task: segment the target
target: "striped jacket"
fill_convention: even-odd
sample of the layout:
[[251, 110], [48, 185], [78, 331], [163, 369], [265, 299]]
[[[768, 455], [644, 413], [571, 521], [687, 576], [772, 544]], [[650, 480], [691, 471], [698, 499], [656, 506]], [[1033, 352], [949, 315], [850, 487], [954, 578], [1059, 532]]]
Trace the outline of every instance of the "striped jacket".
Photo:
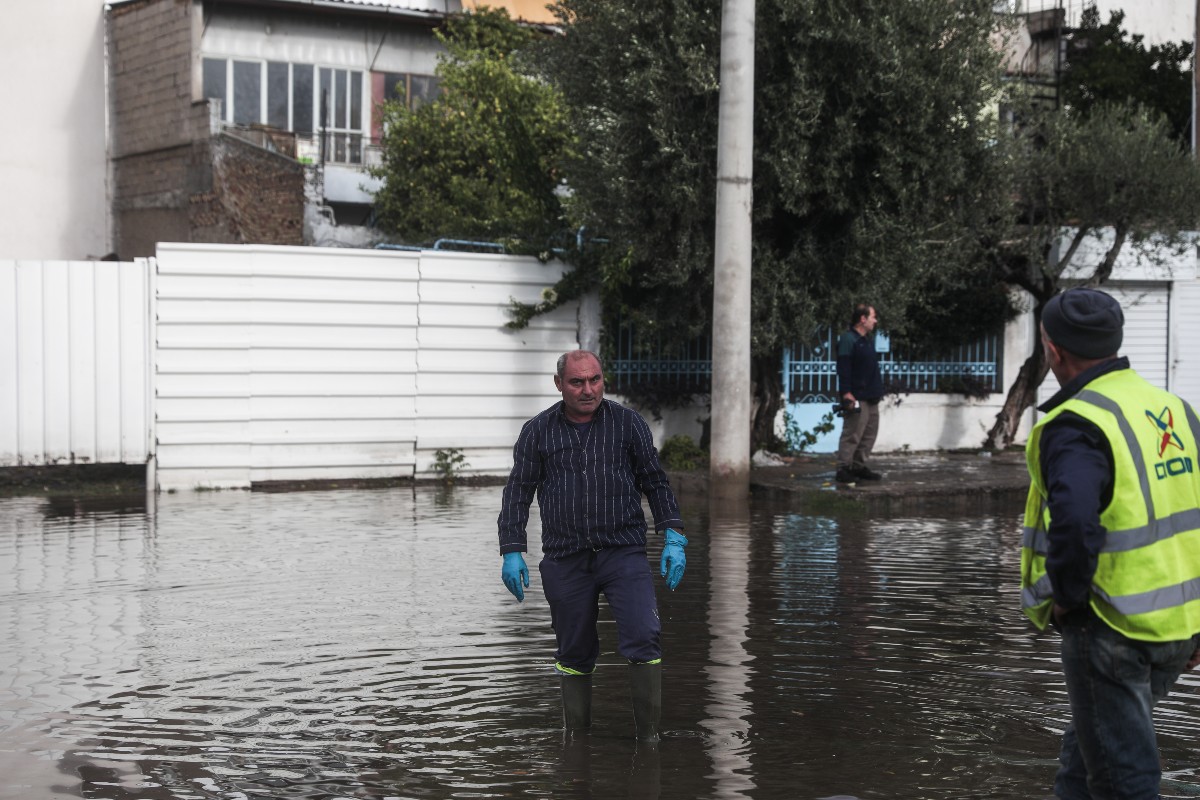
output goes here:
[[642, 494], [646, 496], [658, 531], [682, 527], [678, 505], [659, 462], [648, 426], [638, 413], [606, 398], [597, 409], [587, 433], [582, 436], [566, 419], [561, 401], [525, 423], [514, 447], [514, 464], [503, 494], [502, 508], [498, 520], [500, 554], [526, 551], [529, 508], [536, 492], [541, 516], [543, 554], [554, 559], [587, 549], [646, 544], [646, 522], [641, 503]]

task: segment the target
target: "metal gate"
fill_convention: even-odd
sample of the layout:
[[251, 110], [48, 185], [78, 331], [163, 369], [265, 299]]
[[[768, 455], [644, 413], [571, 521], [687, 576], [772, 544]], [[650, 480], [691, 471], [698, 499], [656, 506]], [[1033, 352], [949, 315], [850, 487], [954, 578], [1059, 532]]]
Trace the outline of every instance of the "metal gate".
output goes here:
[[[999, 334], [991, 335], [971, 344], [960, 346], [941, 357], [917, 360], [893, 350], [887, 335], [879, 331], [874, 338], [886, 391], [890, 394], [932, 393], [963, 393], [976, 395], [1003, 391], [1003, 337]], [[841, 332], [830, 329], [814, 345], [789, 348], [784, 353], [783, 376], [787, 412], [793, 424], [803, 431], [812, 431], [820, 424], [838, 400], [837, 359], [837, 340]], [[807, 449], [811, 452], [826, 453], [835, 451], [841, 431], [841, 418], [833, 417], [834, 429], [818, 436], [817, 441]]]

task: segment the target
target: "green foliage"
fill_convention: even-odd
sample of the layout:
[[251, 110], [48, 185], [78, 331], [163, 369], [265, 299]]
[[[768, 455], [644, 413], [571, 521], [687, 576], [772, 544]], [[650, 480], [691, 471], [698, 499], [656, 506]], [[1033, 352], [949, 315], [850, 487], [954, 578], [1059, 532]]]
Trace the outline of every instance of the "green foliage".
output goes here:
[[834, 414], [832, 410], [824, 415], [816, 426], [810, 430], [802, 429], [797, 419], [785, 409], [784, 414], [785, 433], [784, 438], [787, 452], [793, 455], [805, 452], [818, 441], [821, 436], [830, 432], [834, 429]]
[[[967, 293], [996, 283], [984, 247], [994, 222], [1004, 216], [1007, 197], [995, 190], [1002, 164], [995, 154], [999, 120], [991, 112], [1000, 88], [1000, 54], [990, 41], [999, 24], [991, 0], [860, 0], [852, 4], [788, 0], [760, 0], [756, 4], [753, 191], [752, 386], [756, 409], [751, 441], [771, 441], [780, 397], [778, 366], [783, 348], [830, 324], [841, 328], [854, 302], [873, 303], [890, 333], [910, 341], [945, 333], [913, 319], [919, 309], [948, 305], [942, 293]], [[560, 91], [579, 140], [570, 168], [572, 218], [612, 241], [600, 256], [576, 264], [576, 280], [599, 286], [608, 327], [621, 320], [665, 349], [711, 333], [721, 26], [719, 3], [690, 0], [558, 0], [553, 6], [564, 33], [539, 43], [539, 63], [547, 80]], [[1007, 295], [992, 293], [1001, 310], [969, 317], [998, 326], [1007, 309]]]
[[[1139, 107], [1101, 105], [1085, 116], [1049, 111], [1027, 112], [1015, 134], [997, 145], [1010, 161], [1005, 180], [995, 190], [1012, 201], [1012, 212], [1004, 218], [1008, 224], [991, 243], [989, 261], [1004, 282], [1025, 289], [1032, 297], [1035, 322], [1049, 298], [1068, 285], [1101, 285], [1110, 278], [1117, 259], [1129, 247], [1147, 255], [1190, 246], [1184, 233], [1200, 227], [1200, 166], [1172, 136], [1165, 118]], [[1013, 442], [1022, 412], [1036, 401], [1036, 391], [1047, 371], [1040, 341], [1035, 339], [1031, 353], [1011, 384], [1003, 407], [983, 446], [1001, 450]], [[1105, 246], [1086, 260], [1079, 249], [1089, 237], [1106, 234]]]
[[435, 450], [435, 460], [433, 469], [445, 483], [453, 483], [463, 469], [469, 465], [460, 449], [456, 448]]
[[1168, 121], [1172, 137], [1185, 145], [1190, 138], [1192, 105], [1192, 43], [1184, 41], [1146, 46], [1142, 35], [1131, 35], [1122, 26], [1125, 16], [1123, 11], [1111, 11], [1108, 23], [1102, 23], [1099, 10], [1092, 6], [1084, 9], [1079, 26], [1068, 40], [1065, 72], [1062, 82], [1064, 100], [1073, 111], [1082, 116], [1103, 105], [1139, 104], [1150, 112], [1164, 115]]
[[677, 471], [691, 471], [704, 468], [708, 461], [708, 454], [695, 443], [689, 435], [680, 434], [668, 438], [659, 450], [660, 460], [663, 466], [667, 469]]
[[[1065, 286], [1064, 270], [1073, 261], [1071, 279], [1097, 285], [1109, 279], [1115, 260], [1127, 242], [1134, 247], [1182, 242], [1180, 232], [1194, 230], [1200, 222], [1200, 168], [1190, 154], [1172, 137], [1165, 118], [1139, 107], [1102, 105], [1085, 116], [1048, 112], [1028, 116], [1027, 121], [1006, 144], [1012, 164], [1005, 190], [1015, 201], [1010, 225], [992, 251], [1002, 280], [1027, 289], [1040, 304]], [[1109, 249], [1090, 263], [1080, 265], [1075, 248], [1084, 238], [1110, 228], [1113, 236]], [[1073, 237], [1057, 248], [1066, 232]]]
[[[978, 230], [995, 217], [994, 167], [988, 151], [998, 134], [986, 110], [995, 99], [1000, 57], [988, 40], [997, 25], [991, 2], [979, 0], [948, 4], [941, 0], [867, 0], [851, 5], [803, 0], [764, 0], [757, 5], [753, 233], [753, 351], [774, 358], [783, 347], [827, 323], [841, 325], [853, 301], [876, 304], [893, 334], [910, 330], [910, 310], [930, 303], [930, 285], [952, 288], [971, 281], [980, 258]], [[649, 336], [685, 341], [708, 330], [711, 311], [720, 28], [719, 4], [679, 0], [561, 0], [553, 7], [563, 21], [564, 35], [542, 42], [544, 74], [562, 92], [580, 139], [571, 181], [573, 211], [583, 223], [620, 243], [594, 265], [607, 309]]]
[[385, 103], [382, 165], [371, 172], [386, 181], [374, 199], [379, 226], [402, 241], [420, 243], [440, 236], [503, 241], [516, 251], [536, 252], [545, 247], [546, 236], [564, 226], [561, 192], [564, 160], [570, 155], [573, 139], [557, 92], [522, 68], [522, 52], [532, 44], [536, 35], [509, 18], [506, 11], [485, 9], [451, 18], [437, 36], [448, 47], [436, 71], [443, 94], [435, 101], [410, 110], [401, 100]]
[[[603, 251], [592, 248], [578, 249], [574, 245], [564, 249], [560, 256], [576, 267], [567, 271], [559, 282], [552, 287], [547, 287], [542, 291], [540, 300], [534, 304], [523, 303], [510, 296], [509, 311], [512, 318], [505, 326], [511, 329], [524, 329], [534, 317], [551, 311], [563, 304], [577, 300], [593, 287], [593, 271], [581, 266], [603, 256]], [[543, 261], [549, 258], [539, 256]]]

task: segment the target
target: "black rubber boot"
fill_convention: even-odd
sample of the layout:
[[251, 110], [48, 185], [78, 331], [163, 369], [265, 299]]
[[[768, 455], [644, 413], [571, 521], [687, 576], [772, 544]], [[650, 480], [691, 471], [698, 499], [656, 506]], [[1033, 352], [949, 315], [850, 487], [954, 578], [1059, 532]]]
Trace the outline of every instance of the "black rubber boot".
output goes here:
[[575, 735], [586, 734], [591, 724], [592, 675], [560, 675], [563, 710], [564, 731], [568, 739]]
[[659, 724], [661, 712], [661, 664], [630, 664], [631, 693], [637, 740], [644, 742], [656, 742], [659, 738]]

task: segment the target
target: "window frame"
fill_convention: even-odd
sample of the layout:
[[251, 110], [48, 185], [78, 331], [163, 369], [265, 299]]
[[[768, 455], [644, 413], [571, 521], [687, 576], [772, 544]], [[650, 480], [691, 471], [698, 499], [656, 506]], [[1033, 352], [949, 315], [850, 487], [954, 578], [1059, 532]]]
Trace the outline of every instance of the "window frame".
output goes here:
[[[221, 118], [226, 125], [261, 125], [273, 127], [270, 122], [271, 65], [287, 65], [286, 98], [286, 131], [302, 136], [320, 137], [326, 142], [325, 160], [332, 163], [363, 164], [363, 144], [374, 118], [368, 94], [370, 90], [369, 71], [352, 67], [210, 54], [202, 55], [201, 73], [204, 98], [210, 97], [203, 76], [210, 69], [209, 62], [224, 62], [224, 97], [219, 98], [223, 104]], [[258, 65], [258, 101], [254, 116], [249, 122], [237, 122], [235, 116], [242, 112], [235, 102], [234, 72], [236, 63]], [[296, 131], [296, 67], [308, 68], [312, 70], [311, 131]], [[330, 74], [328, 106], [329, 114], [325, 115], [325, 74]]]

